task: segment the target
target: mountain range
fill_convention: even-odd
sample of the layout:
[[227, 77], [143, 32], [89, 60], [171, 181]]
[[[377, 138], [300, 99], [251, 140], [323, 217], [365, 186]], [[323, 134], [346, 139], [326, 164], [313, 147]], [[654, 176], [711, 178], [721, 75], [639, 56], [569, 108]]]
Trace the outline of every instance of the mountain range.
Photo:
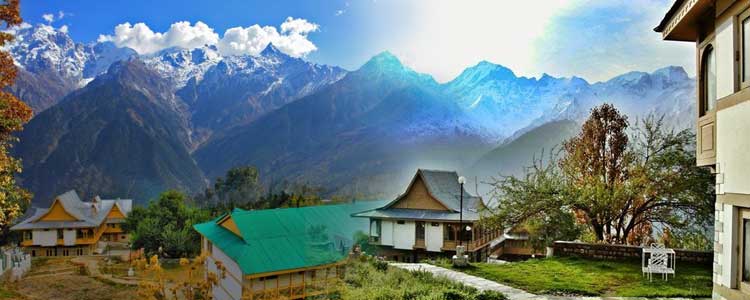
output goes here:
[[456, 169], [470, 177], [519, 172], [543, 148], [551, 147], [573, 134], [593, 106], [609, 101], [634, 119], [651, 113], [666, 115], [676, 127], [689, 128], [695, 110], [693, 102], [694, 82], [681, 67], [667, 67], [650, 73], [630, 72], [604, 82], [590, 83], [581, 78], [558, 78], [545, 74], [538, 78], [517, 77], [509, 68], [483, 61], [465, 70], [451, 82], [438, 83], [430, 76], [412, 70], [387, 51], [376, 55], [357, 70], [349, 71], [288, 56], [271, 45], [256, 56], [221, 56], [213, 45], [190, 49], [171, 48], [147, 56], [107, 43], [76, 44], [66, 33], [44, 24], [18, 30], [18, 40], [8, 48], [20, 69], [18, 81], [9, 90], [31, 105], [36, 115], [21, 134], [14, 153], [22, 158], [24, 169], [19, 181], [34, 193], [36, 203], [48, 203], [53, 195], [74, 187], [86, 195], [100, 194], [109, 197], [132, 197], [142, 203], [169, 187], [197, 193], [232, 166], [251, 165], [258, 167], [264, 182], [293, 182], [321, 186], [330, 194], [369, 195], [389, 195], [401, 191], [415, 168]]

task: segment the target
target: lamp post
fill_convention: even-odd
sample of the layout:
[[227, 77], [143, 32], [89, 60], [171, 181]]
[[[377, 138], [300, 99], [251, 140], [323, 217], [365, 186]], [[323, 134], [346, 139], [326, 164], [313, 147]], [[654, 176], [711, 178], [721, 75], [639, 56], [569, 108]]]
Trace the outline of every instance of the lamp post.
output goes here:
[[459, 245], [462, 245], [463, 235], [463, 223], [462, 219], [463, 207], [463, 187], [465, 183], [465, 177], [461, 176], [458, 178], [458, 182], [460, 186], [460, 208], [459, 217], [460, 215], [459, 222]]

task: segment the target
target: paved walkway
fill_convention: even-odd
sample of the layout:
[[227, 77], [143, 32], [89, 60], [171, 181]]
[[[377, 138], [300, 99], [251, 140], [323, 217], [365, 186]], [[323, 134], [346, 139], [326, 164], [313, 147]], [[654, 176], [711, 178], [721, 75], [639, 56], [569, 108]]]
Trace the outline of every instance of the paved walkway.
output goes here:
[[464, 284], [468, 286], [473, 287], [480, 291], [489, 290], [497, 291], [505, 295], [511, 300], [527, 300], [534, 299], [538, 296], [525, 291], [507, 286], [493, 281], [444, 268], [428, 264], [420, 263], [391, 263], [392, 266], [412, 271], [426, 271], [438, 276], [447, 278]]
[[[486, 290], [492, 290], [500, 292], [507, 296], [511, 300], [692, 300], [693, 298], [656, 298], [634, 297], [573, 297], [559, 296], [537, 295], [526, 292], [526, 291], [511, 287], [493, 281], [440, 267], [428, 264], [420, 263], [389, 263], [392, 266], [411, 271], [428, 271], [436, 276], [445, 277], [452, 280], [477, 289], [481, 291]], [[694, 298], [696, 299], [710, 300], [710, 298]]]

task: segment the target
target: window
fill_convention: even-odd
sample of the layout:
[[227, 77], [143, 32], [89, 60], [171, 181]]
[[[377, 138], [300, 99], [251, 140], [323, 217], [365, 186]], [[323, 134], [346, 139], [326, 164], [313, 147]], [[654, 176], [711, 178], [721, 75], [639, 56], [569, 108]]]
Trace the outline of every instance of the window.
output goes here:
[[406, 224], [405, 223], [405, 221], [403, 220], [399, 220], [398, 219], [397, 224], [402, 225]]
[[738, 276], [740, 282], [739, 286], [742, 291], [746, 292], [750, 292], [750, 210], [743, 210], [740, 215], [739, 230], [740, 235], [738, 240], [741, 250], [739, 259], [740, 263], [739, 268], [740, 276]]
[[740, 29], [740, 56], [741, 59], [740, 64], [740, 75], [741, 87], [744, 88], [750, 85], [750, 9], [747, 10], [739, 15]]
[[32, 240], [32, 231], [24, 231], [23, 238], [25, 240]]
[[63, 239], [64, 237], [63, 229], [57, 229], [57, 238], [59, 239]]
[[431, 225], [431, 226], [435, 227], [439, 227], [440, 225], [440, 224], [436, 222], [432, 222]]
[[371, 223], [371, 236], [374, 237], [379, 237], [381, 234], [381, 220], [372, 220]]
[[701, 101], [700, 108], [701, 116], [705, 115], [708, 112], [713, 111], [716, 105], [716, 69], [715, 52], [712, 45], [708, 44], [702, 52], [701, 73]]

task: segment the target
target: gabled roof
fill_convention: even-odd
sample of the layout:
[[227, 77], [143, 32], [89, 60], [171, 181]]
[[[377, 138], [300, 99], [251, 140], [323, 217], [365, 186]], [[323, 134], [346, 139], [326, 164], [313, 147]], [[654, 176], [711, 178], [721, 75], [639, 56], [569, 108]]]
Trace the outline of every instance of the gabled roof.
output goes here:
[[[354, 212], [382, 205], [384, 201], [364, 201], [353, 204], [313, 206], [308, 207], [260, 210], [249, 211], [236, 209], [211, 221], [195, 225], [195, 229], [239, 265], [244, 275], [265, 273], [323, 265], [337, 262], [344, 258], [353, 244], [353, 235], [358, 231], [368, 232], [370, 223], [364, 219], [354, 219], [349, 216]], [[240, 236], [220, 225], [227, 217], [231, 218], [240, 232]]]
[[132, 199], [102, 200], [97, 197], [95, 202], [85, 202], [81, 200], [75, 190], [70, 190], [56, 197], [52, 205], [59, 203], [65, 211], [76, 219], [75, 221], [46, 221], [42, 220], [49, 210], [48, 208], [31, 208], [10, 230], [22, 230], [52, 228], [75, 228], [96, 227], [102, 224], [109, 212], [113, 207], [117, 206], [123, 214], [127, 215], [132, 209]]
[[[411, 181], [406, 191], [384, 206], [373, 210], [360, 212], [353, 216], [360, 217], [415, 219], [446, 220], [458, 220], [461, 206], [461, 187], [458, 181], [458, 173], [454, 171], [431, 170], [425, 169], [418, 169]], [[419, 209], [399, 209], [391, 207], [405, 197], [411, 189], [418, 178], [422, 179], [430, 196], [442, 204], [453, 212], [437, 212], [429, 210]], [[465, 220], [479, 220], [479, 208], [484, 204], [482, 198], [469, 193], [464, 187], [463, 192], [463, 215]]]

